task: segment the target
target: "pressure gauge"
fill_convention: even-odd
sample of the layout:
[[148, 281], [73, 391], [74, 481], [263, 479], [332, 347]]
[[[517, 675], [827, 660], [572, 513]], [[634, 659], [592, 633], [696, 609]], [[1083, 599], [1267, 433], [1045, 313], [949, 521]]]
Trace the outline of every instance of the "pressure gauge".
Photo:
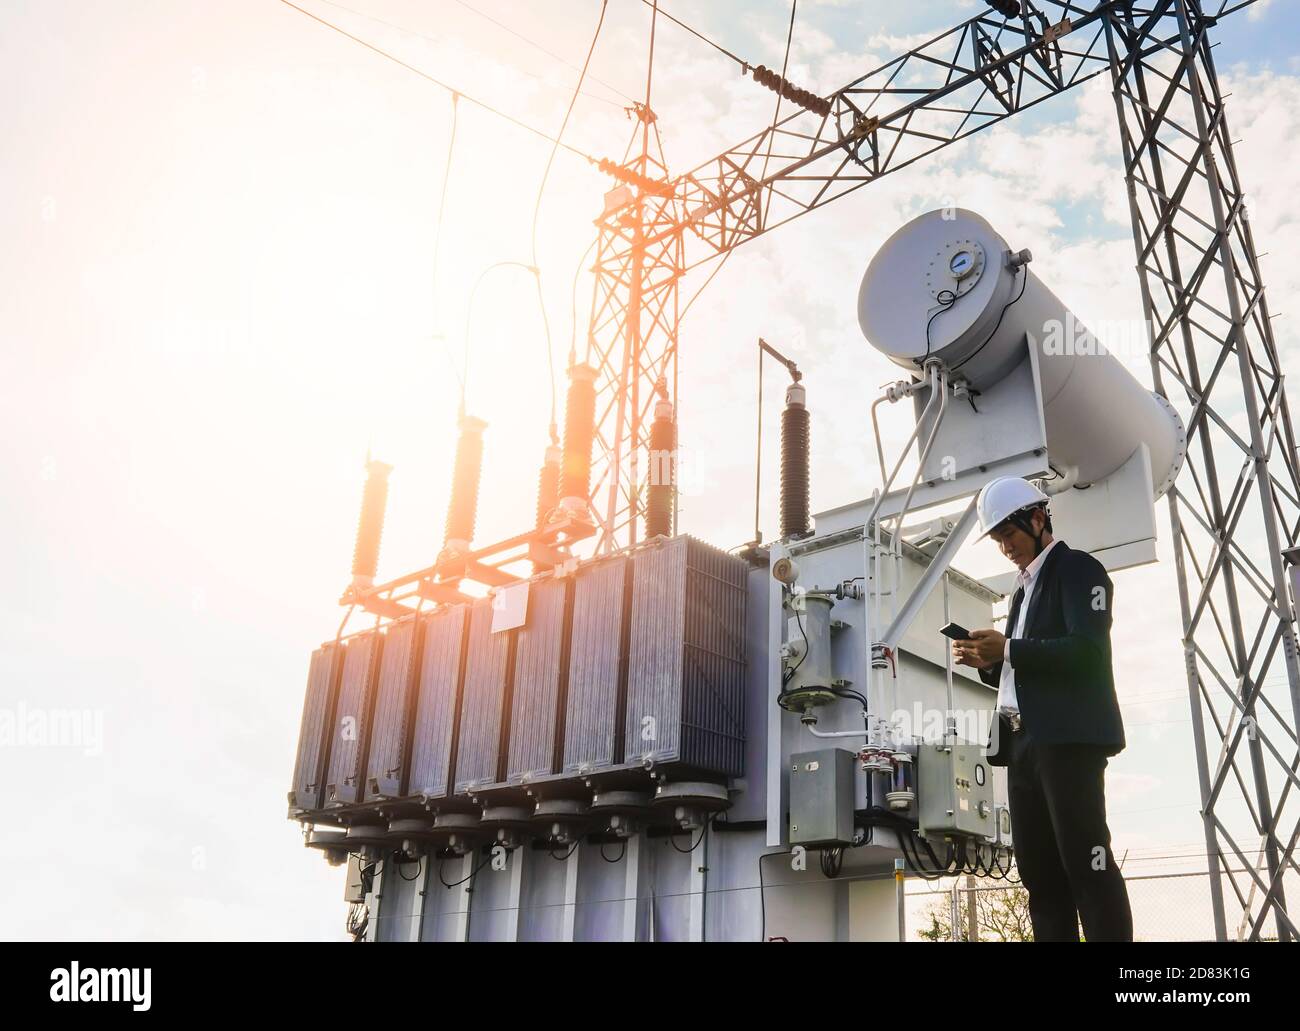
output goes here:
[[962, 249], [955, 253], [949, 261], [949, 269], [953, 276], [959, 280], [966, 278], [976, 267], [975, 257], [970, 250]]

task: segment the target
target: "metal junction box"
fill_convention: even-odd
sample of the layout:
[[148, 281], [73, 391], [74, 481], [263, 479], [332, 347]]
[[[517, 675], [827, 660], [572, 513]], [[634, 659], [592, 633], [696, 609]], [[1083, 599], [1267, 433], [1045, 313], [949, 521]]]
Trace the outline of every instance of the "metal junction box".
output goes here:
[[830, 748], [791, 755], [791, 772], [789, 781], [790, 845], [819, 846], [850, 846], [854, 835], [854, 818], [855, 754], [844, 749]]
[[955, 834], [994, 838], [997, 825], [994, 810], [993, 775], [981, 745], [958, 742], [952, 744], [928, 743], [917, 746], [919, 830], [923, 836]]

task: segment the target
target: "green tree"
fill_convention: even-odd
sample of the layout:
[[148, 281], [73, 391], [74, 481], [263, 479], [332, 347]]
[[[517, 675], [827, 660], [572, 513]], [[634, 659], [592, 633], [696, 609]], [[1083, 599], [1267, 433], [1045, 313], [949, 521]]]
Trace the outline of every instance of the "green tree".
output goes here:
[[[975, 892], [976, 916], [979, 941], [1028, 942], [1033, 940], [1032, 925], [1029, 912], [1027, 890], [1018, 886], [1001, 886]], [[969, 901], [968, 891], [964, 886], [960, 891], [959, 913], [960, 921], [955, 938], [951, 921], [951, 903], [949, 897], [934, 900], [923, 912], [923, 917], [930, 923], [917, 933], [922, 939], [930, 941], [970, 940], [966, 924]]]

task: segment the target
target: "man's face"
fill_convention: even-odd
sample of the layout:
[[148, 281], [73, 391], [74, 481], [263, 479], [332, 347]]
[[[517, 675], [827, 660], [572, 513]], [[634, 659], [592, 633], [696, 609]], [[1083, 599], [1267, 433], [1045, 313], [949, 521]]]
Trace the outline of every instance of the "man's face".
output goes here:
[[[989, 538], [996, 542], [1005, 557], [1023, 571], [1035, 558], [1035, 545], [1034, 538], [1010, 522], [1004, 522], [990, 532]], [[1037, 533], [1041, 531], [1046, 519], [1040, 510], [1036, 510], [1030, 515], [1031, 523]]]

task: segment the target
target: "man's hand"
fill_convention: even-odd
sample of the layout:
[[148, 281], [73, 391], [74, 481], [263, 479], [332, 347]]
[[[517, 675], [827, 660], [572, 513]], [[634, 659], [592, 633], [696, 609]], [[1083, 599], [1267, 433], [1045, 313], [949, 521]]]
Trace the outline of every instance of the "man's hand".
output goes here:
[[1005, 636], [996, 630], [983, 629], [971, 631], [971, 640], [953, 642], [954, 661], [958, 664], [983, 669], [988, 668], [1003, 660], [1005, 643]]

